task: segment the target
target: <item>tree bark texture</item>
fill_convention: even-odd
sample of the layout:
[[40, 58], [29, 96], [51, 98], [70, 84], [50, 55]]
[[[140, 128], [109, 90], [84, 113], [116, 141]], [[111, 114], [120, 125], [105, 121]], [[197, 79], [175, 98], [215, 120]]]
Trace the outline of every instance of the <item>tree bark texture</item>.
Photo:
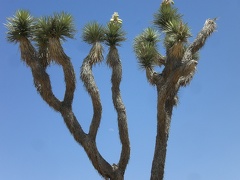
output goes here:
[[111, 46], [107, 57], [107, 63], [112, 69], [112, 76], [111, 80], [112, 84], [112, 97], [114, 106], [117, 112], [118, 119], [118, 124], [120, 140], [122, 145], [122, 149], [119, 162], [118, 164], [118, 168], [119, 170], [122, 174], [123, 175], [127, 166], [130, 156], [130, 146], [127, 122], [126, 110], [121, 97], [120, 88], [120, 84], [122, 76], [122, 71], [121, 62], [119, 58], [118, 50], [114, 45], [112, 48]]

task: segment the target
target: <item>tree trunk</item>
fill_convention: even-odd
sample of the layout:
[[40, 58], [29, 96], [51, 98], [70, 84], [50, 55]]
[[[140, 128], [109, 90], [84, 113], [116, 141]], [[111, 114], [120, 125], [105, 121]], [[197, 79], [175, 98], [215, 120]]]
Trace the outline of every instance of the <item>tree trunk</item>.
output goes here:
[[164, 171], [165, 163], [167, 148], [167, 144], [169, 133], [171, 118], [173, 106], [175, 105], [175, 100], [174, 100], [177, 90], [174, 91], [174, 93], [169, 94], [169, 92], [173, 91], [173, 88], [168, 86], [166, 82], [165, 81], [164, 85], [160, 84], [157, 85], [158, 98], [157, 107], [157, 131], [155, 149], [154, 156], [152, 164], [151, 176], [151, 180], [162, 180], [164, 176]]

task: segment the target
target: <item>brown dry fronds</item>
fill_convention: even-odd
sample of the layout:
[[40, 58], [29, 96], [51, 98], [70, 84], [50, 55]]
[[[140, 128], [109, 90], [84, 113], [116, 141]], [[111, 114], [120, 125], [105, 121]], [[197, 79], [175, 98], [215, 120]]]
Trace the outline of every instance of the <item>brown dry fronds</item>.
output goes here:
[[29, 66], [31, 66], [32, 62], [36, 60], [37, 60], [37, 53], [36, 51], [29, 40], [25, 38], [22, 38], [20, 41], [20, 45], [21, 59]]
[[104, 60], [103, 53], [103, 47], [101, 43], [100, 42], [96, 42], [96, 44], [95, 42], [91, 49], [88, 56], [89, 56], [89, 60], [90, 60], [89, 62], [93, 65], [97, 63], [102, 62], [103, 58]]

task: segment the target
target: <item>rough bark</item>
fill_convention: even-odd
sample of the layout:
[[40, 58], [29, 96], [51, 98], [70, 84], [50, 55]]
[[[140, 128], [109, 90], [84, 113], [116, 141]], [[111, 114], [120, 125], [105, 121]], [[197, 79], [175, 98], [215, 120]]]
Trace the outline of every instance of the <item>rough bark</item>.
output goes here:
[[84, 83], [84, 85], [92, 100], [93, 110], [93, 115], [92, 120], [89, 131], [89, 135], [95, 140], [100, 123], [102, 114], [102, 107], [100, 99], [99, 91], [96, 85], [92, 71], [92, 68], [91, 59], [88, 57], [87, 56], [83, 62], [81, 69], [81, 78]]
[[112, 76], [111, 80], [112, 84], [112, 97], [114, 106], [117, 112], [117, 116], [120, 140], [122, 145], [122, 148], [119, 162], [117, 166], [117, 170], [121, 172], [119, 173], [123, 176], [129, 160], [130, 156], [130, 146], [128, 130], [127, 121], [126, 110], [122, 100], [120, 90], [120, 86], [122, 75], [122, 71], [121, 62], [119, 58], [118, 50], [115, 46], [111, 46], [113, 47], [110, 47], [109, 53], [107, 57], [107, 61], [108, 65], [112, 68]]

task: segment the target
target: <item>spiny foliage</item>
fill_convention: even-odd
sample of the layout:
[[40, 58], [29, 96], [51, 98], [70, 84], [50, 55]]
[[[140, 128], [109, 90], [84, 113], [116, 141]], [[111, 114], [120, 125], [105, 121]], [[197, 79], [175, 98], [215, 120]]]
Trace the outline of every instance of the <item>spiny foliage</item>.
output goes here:
[[104, 27], [96, 22], [91, 22], [87, 24], [86, 24], [83, 29], [82, 37], [83, 41], [89, 43], [89, 44], [93, 44], [97, 42], [103, 42], [104, 40], [104, 34], [105, 30]]
[[7, 34], [7, 40], [10, 42], [18, 43], [21, 39], [26, 38], [30, 38], [30, 40], [33, 36], [34, 30], [34, 21], [35, 19], [31, 16], [29, 12], [24, 10], [18, 10], [14, 16], [9, 18], [7, 18], [7, 22], [5, 25], [7, 28], [8, 29]]
[[38, 46], [46, 45], [48, 38], [58, 38], [62, 40], [67, 40], [64, 38], [73, 38], [74, 36], [75, 30], [73, 22], [73, 19], [71, 15], [63, 12], [61, 13], [57, 13], [52, 16], [43, 17], [37, 18], [33, 18], [28, 11], [24, 10], [20, 10], [16, 12], [16, 14], [12, 17], [7, 19], [7, 22], [6, 26], [8, 30], [7, 35], [7, 37], [8, 41], [13, 42], [17, 42], [21, 40], [23, 38], [29, 38], [27, 39], [36, 41]]
[[158, 11], [154, 16], [154, 20], [153, 22], [156, 26], [160, 28], [161, 31], [165, 31], [168, 27], [168, 22], [176, 21], [180, 21], [182, 17], [182, 15], [178, 13], [178, 9], [173, 7], [171, 4], [163, 2], [160, 7]]
[[151, 28], [147, 28], [147, 29], [143, 31], [143, 33], [138, 36], [134, 39], [134, 51], [139, 61], [138, 60], [140, 67], [145, 68], [150, 68], [155, 64], [155, 60], [156, 62], [158, 56], [160, 56], [160, 55], [157, 50], [157, 44], [160, 40], [159, 39], [159, 33], [155, 30]]
[[[182, 15], [178, 13], [178, 9], [173, 7], [172, 1], [163, 1], [158, 11], [154, 16], [154, 23], [159, 30], [161, 31], [164, 36], [164, 45], [166, 49], [167, 54], [170, 58], [177, 59], [181, 59], [186, 49], [188, 39], [191, 35], [190, 31], [187, 24], [182, 21]], [[134, 49], [136, 56], [139, 61], [140, 67], [145, 68], [153, 67], [158, 64], [156, 62], [159, 58], [163, 57], [158, 53], [157, 44], [159, 40], [157, 30], [149, 28], [141, 34], [135, 38], [134, 43]]]
[[126, 34], [122, 29], [122, 25], [121, 23], [109, 22], [106, 28], [105, 33], [105, 41], [106, 45], [111, 46], [120, 46], [120, 42], [124, 41], [126, 40], [125, 36]]
[[65, 41], [67, 37], [68, 38], [73, 38], [76, 31], [73, 23], [73, 19], [71, 15], [64, 12], [60, 13], [56, 13], [52, 16], [48, 16], [42, 17], [37, 19], [35, 27], [35, 40], [39, 46], [44, 45], [46, 44], [49, 38], [55, 38], [60, 39]]
[[159, 13], [156, 13], [154, 17], [155, 17], [154, 24], [158, 26], [165, 34], [164, 44], [167, 50], [168, 54], [176, 59], [181, 59], [183, 56], [185, 49], [186, 44], [188, 39], [191, 35], [190, 29], [186, 23], [183, 23], [182, 19], [182, 15], [178, 13], [178, 9], [173, 7], [170, 3], [167, 3], [163, 2], [158, 12]]
[[96, 22], [92, 22], [85, 25], [83, 29], [82, 39], [85, 42], [92, 44], [92, 47], [87, 58], [89, 58], [91, 64], [94, 64], [103, 60], [103, 48], [101, 43], [103, 42], [107, 45], [111, 47], [118, 46], [120, 46], [120, 42], [124, 41], [126, 39], [125, 37], [125, 33], [122, 29], [122, 20], [118, 18], [120, 17], [116, 11], [112, 16], [112, 17], [106, 27], [105, 27], [101, 25]]
[[102, 61], [103, 59], [103, 48], [101, 44], [104, 40], [105, 31], [104, 27], [96, 22], [91, 22], [87, 24], [86, 24], [83, 29], [82, 37], [83, 41], [88, 43], [92, 45], [92, 47], [89, 53], [88, 57], [91, 63], [91, 64], [95, 64]]

